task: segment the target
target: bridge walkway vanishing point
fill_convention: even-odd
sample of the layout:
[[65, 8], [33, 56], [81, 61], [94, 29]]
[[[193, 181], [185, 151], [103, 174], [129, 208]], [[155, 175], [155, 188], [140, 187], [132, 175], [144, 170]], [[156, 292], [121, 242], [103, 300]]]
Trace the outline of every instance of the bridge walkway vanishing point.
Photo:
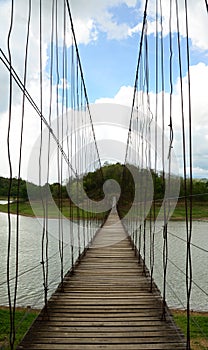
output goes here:
[[42, 311], [25, 337], [18, 349], [55, 349], [92, 350], [105, 349], [110, 350], [157, 349], [186, 349], [185, 339], [174, 323], [168, 309], [166, 320], [162, 320], [162, 300], [157, 288], [150, 292], [150, 279], [144, 275], [142, 266], [138, 263], [138, 259], [135, 255], [130, 242], [117, 215], [111, 213], [103, 228], [98, 232], [92, 244], [72, 275], [66, 276], [64, 282], [64, 293], [58, 288], [48, 302], [48, 316]]

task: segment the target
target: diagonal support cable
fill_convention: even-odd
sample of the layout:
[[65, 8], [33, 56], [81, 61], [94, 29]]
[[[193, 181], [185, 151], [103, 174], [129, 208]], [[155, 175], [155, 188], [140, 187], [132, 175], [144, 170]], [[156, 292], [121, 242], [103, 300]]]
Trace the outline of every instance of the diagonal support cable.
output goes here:
[[[48, 129], [50, 133], [55, 141], [63, 157], [67, 164], [68, 165], [75, 176], [78, 177], [78, 175], [76, 171], [73, 167], [68, 157], [58, 139], [53, 130], [43, 115], [35, 102], [28, 91], [27, 90], [21, 80], [13, 67], [11, 67], [11, 75], [16, 83], [19, 87], [30, 104], [34, 109], [45, 125]], [[10, 64], [7, 58], [2, 49], [0, 49], [0, 53], [1, 53], [0, 59], [8, 70], [10, 70]]]
[[[79, 68], [84, 91], [85, 99], [87, 104], [87, 108], [90, 120], [93, 136], [94, 141], [99, 163], [100, 168], [102, 174], [101, 162], [99, 153], [96, 139], [95, 134], [94, 126], [93, 124], [92, 117], [89, 105], [89, 101], [87, 91], [85, 82], [84, 77], [81, 61], [79, 51], [75, 33], [72, 16], [70, 7], [69, 2], [70, 1], [66, 0], [66, 3], [70, 21], [71, 25], [71, 29], [75, 46], [78, 63]], [[103, 173], [102, 176], [103, 178]]]

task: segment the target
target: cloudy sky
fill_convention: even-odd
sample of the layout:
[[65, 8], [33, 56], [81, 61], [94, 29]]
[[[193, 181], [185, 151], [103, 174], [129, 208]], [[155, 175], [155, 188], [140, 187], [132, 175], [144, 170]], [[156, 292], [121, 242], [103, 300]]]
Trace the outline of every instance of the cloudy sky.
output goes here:
[[[89, 99], [90, 103], [113, 103], [131, 106], [139, 48], [145, 0], [71, 0], [70, 4]], [[207, 31], [208, 17], [204, 0], [188, 0], [190, 51], [190, 61], [191, 91], [193, 126], [193, 145], [194, 177], [208, 177], [208, 62], [208, 40]], [[24, 63], [24, 55], [29, 5], [29, 0], [15, 0], [14, 19], [10, 40], [12, 59], [12, 63], [20, 78], [23, 79]], [[30, 38], [28, 60], [27, 88], [34, 97], [36, 103], [40, 106], [40, 93], [39, 83], [40, 75], [38, 30], [39, 16], [39, 0], [32, 0]], [[0, 140], [1, 154], [0, 175], [7, 176], [9, 167], [7, 155], [6, 141], [8, 126], [8, 101], [9, 81], [8, 72], [0, 60]], [[48, 115], [49, 111], [48, 103], [50, 92], [49, 52], [51, 40], [49, 28], [51, 24], [50, 10], [52, 5], [52, 0], [43, 0], [43, 39], [42, 56], [43, 78], [43, 112]], [[19, 140], [21, 119], [22, 96], [14, 83], [13, 90], [13, 101], [10, 140], [11, 155], [14, 175], [17, 171], [18, 147], [14, 140]], [[27, 165], [31, 149], [39, 133], [40, 123], [30, 106], [26, 104], [25, 109], [26, 113], [23, 151], [24, 163], [22, 169], [22, 177], [27, 177]], [[179, 72], [176, 68], [173, 73], [174, 83], [173, 101], [175, 118], [173, 123], [175, 130], [174, 146], [181, 168], [181, 139], [180, 122], [177, 116], [177, 112], [180, 107], [180, 87]], [[11, 0], [0, 0], [0, 47], [8, 58], [8, 49], [7, 42], [10, 24], [11, 6]], [[155, 1], [149, 0], [148, 15], [149, 61], [150, 71], [154, 71], [155, 57], [154, 53], [155, 33]], [[164, 46], [168, 45], [169, 31], [169, 18], [170, 8], [169, 1], [162, 0]], [[184, 1], [178, 0], [180, 18], [180, 34], [182, 49], [184, 53], [186, 39]], [[155, 84], [150, 72], [150, 98], [152, 111], [155, 107]], [[174, 5], [172, 25], [173, 39], [173, 46], [177, 43], [177, 24], [175, 18], [175, 1], [171, 1]], [[183, 84], [187, 88], [187, 66], [185, 61], [183, 65]], [[59, 36], [62, 41], [63, 19], [60, 19], [58, 25]], [[169, 94], [169, 85], [165, 83], [165, 103], [168, 104]], [[59, 11], [62, 11], [63, 1], [58, 1]], [[70, 33], [67, 39], [70, 50]], [[98, 128], [98, 138], [103, 138]], [[184, 92], [185, 104], [188, 96]], [[121, 130], [121, 140], [125, 137]], [[55, 82], [51, 89], [56, 90]], [[174, 55], [173, 60], [178, 60]]]

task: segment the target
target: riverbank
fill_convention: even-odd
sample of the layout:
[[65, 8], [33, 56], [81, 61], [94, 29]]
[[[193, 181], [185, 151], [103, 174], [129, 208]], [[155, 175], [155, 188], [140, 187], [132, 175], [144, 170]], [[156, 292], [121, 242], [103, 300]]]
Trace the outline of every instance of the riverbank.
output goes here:
[[[191, 344], [191, 349], [194, 350], [203, 350], [208, 349], [208, 312], [202, 312], [192, 311], [190, 314], [190, 322]], [[171, 310], [173, 316], [176, 323], [186, 336], [187, 318], [186, 310], [182, 310], [176, 309], [178, 310]]]
[[[78, 218], [83, 219], [87, 219], [91, 220], [96, 219], [103, 219], [103, 213], [96, 213], [96, 214], [89, 212], [83, 210], [75, 206], [70, 204], [68, 200], [63, 200], [61, 207], [58, 201], [50, 202], [47, 203], [47, 214], [48, 218], [59, 218], [60, 212], [67, 218], [78, 219]], [[19, 205], [19, 215], [31, 217], [44, 217], [44, 212], [46, 209], [40, 201], [31, 201], [33, 202], [25, 201], [20, 200]], [[10, 203], [10, 214], [17, 214], [17, 201]], [[0, 204], [0, 212], [8, 213], [8, 204]], [[61, 208], [59, 212], [59, 207]]]
[[[27, 331], [30, 327], [33, 322], [38, 315], [40, 310], [36, 310], [28, 308], [17, 308], [16, 311], [15, 315], [16, 333], [16, 340], [15, 345], [19, 344], [22, 339]], [[0, 347], [4, 346], [3, 349], [5, 350], [9, 349], [9, 345], [8, 347], [9, 342], [10, 322], [10, 315], [9, 308], [4, 306], [0, 306]]]
[[[96, 213], [96, 214], [82, 210], [73, 205], [70, 205], [69, 200], [63, 200], [60, 211], [67, 218], [79, 219], [77, 218], [86, 219], [102, 219], [103, 217], [102, 213]], [[20, 200], [19, 205], [19, 214], [24, 216], [35, 217], [43, 217], [44, 215], [43, 205], [40, 201], [26, 202]], [[193, 202], [193, 207], [192, 216], [193, 220], [199, 220], [208, 221], [208, 202]], [[184, 202], [179, 201], [171, 217], [171, 220], [184, 220], [186, 216], [186, 211]], [[57, 201], [47, 203], [48, 217], [51, 218], [59, 218], [59, 202]], [[17, 211], [17, 202], [10, 203], [10, 212], [15, 215]], [[0, 212], [4, 212], [7, 213], [8, 209], [7, 204], [0, 204]], [[156, 212], [156, 217], [161, 207], [161, 204], [157, 203], [155, 208]]]
[[[208, 322], [208, 312], [191, 312], [191, 321], [190, 325], [191, 331], [191, 350], [203, 350], [208, 348], [208, 330], [207, 326]], [[20, 342], [24, 335], [27, 331], [38, 315], [40, 311], [35, 309], [25, 308], [16, 308], [16, 322], [17, 328], [16, 339], [16, 345]], [[0, 346], [8, 344], [9, 330], [10, 329], [9, 322], [9, 308], [4, 306], [0, 306]], [[177, 325], [180, 327], [184, 334], [186, 334], [186, 311], [177, 309], [178, 310], [171, 310], [172, 314]], [[9, 348], [4, 347], [5, 350]]]

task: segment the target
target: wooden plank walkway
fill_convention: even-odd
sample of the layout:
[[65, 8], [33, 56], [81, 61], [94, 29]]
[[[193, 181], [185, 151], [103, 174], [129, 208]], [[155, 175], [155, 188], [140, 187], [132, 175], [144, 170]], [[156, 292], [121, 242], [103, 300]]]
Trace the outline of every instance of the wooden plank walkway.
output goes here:
[[113, 350], [164, 349], [186, 349], [185, 340], [173, 322], [170, 315], [167, 321], [161, 321], [162, 305], [161, 298], [157, 291], [150, 293], [150, 282], [144, 275], [132, 248], [129, 240], [116, 214], [111, 214], [105, 225], [98, 233], [92, 245], [77, 267], [73, 275], [65, 278], [64, 292], [57, 290], [50, 300], [48, 307], [48, 318], [41, 313], [24, 339], [18, 349], [39, 349], [96, 350], [100, 349]]

